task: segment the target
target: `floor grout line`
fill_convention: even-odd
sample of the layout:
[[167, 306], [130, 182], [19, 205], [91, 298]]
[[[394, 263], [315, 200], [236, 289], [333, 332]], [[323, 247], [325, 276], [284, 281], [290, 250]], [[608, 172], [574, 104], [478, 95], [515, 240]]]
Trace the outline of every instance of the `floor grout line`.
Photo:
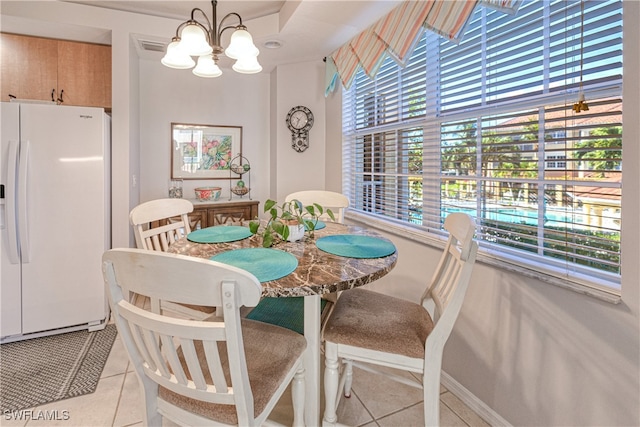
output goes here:
[[127, 375], [126, 369], [125, 372], [121, 375], [123, 375], [123, 380], [121, 385], [117, 403], [116, 406], [113, 416], [111, 424], [112, 427], [115, 425], [115, 421], [117, 417], [119, 409], [120, 409], [120, 405], [125, 384]]
[[[460, 419], [466, 426], [471, 427], [472, 427], [463, 416], [460, 415], [454, 408], [449, 405], [441, 398], [440, 403], [447, 407], [450, 411]], [[442, 393], [441, 396], [445, 394], [445, 393]], [[446, 393], [451, 393], [447, 391]]]
[[[369, 415], [376, 426], [379, 426], [374, 415], [371, 412], [357, 394], [352, 387], [351, 392], [351, 396], [350, 398], [356, 397], [365, 410]], [[358, 426], [359, 427], [363, 426], [371, 422], [367, 422]], [[343, 398], [347, 398], [344, 395], [343, 396]]]
[[395, 411], [384, 415], [374, 420], [378, 426], [379, 425], [377, 421], [400, 413], [423, 403], [423, 401], [419, 401], [421, 402], [418, 402], [408, 406]]

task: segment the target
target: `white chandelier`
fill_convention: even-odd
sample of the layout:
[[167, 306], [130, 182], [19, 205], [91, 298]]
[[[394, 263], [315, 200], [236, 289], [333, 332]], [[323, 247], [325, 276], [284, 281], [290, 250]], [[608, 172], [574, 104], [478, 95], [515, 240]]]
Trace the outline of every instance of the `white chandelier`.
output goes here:
[[[191, 12], [191, 19], [179, 25], [171, 42], [167, 47], [166, 55], [161, 60], [162, 64], [168, 67], [178, 69], [189, 69], [195, 67], [192, 72], [197, 76], [211, 78], [220, 76], [222, 72], [217, 64], [219, 56], [223, 54], [236, 61], [232, 68], [237, 72], [247, 74], [259, 73], [262, 69], [257, 59], [259, 52], [258, 48], [254, 45], [252, 37], [243, 24], [240, 15], [233, 12], [224, 16], [218, 25], [216, 24], [217, 8], [217, 0], [211, 0], [213, 17], [210, 22], [204, 11], [195, 7]], [[229, 46], [225, 49], [221, 46], [221, 37], [223, 32], [228, 29], [235, 29], [231, 37]], [[237, 17], [239, 24], [224, 26], [224, 21], [233, 16]], [[195, 12], [200, 12], [206, 20], [206, 26], [195, 19]], [[198, 57], [197, 66], [192, 57]]]

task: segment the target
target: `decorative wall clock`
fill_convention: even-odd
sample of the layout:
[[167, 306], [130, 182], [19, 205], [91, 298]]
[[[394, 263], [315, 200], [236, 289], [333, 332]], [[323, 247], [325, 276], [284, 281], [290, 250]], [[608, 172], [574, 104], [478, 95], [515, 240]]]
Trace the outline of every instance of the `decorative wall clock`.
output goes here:
[[314, 121], [314, 116], [309, 108], [302, 106], [296, 106], [291, 109], [287, 115], [286, 122], [288, 127], [292, 133], [292, 148], [298, 152], [303, 152], [309, 147], [309, 131], [313, 125]]

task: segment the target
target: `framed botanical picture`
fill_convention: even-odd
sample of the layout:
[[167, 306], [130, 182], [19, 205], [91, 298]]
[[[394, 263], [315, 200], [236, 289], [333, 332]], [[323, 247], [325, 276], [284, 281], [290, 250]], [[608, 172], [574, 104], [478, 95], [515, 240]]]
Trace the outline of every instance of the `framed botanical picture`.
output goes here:
[[237, 174], [230, 174], [230, 162], [233, 157], [242, 153], [242, 127], [234, 126], [200, 125], [196, 124], [171, 123], [171, 179], [223, 179], [236, 178]]

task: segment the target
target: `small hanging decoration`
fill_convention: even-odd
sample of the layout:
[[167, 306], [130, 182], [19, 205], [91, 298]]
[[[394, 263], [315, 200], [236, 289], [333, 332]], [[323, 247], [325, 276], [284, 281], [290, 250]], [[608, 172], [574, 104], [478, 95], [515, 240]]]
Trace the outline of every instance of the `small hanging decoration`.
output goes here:
[[579, 101], [573, 105], [573, 110], [575, 113], [579, 113], [582, 111], [588, 111], [589, 109], [587, 102], [586, 103], [584, 95], [581, 90], [581, 92], [579, 96]]
[[574, 103], [572, 108], [575, 113], [579, 113], [583, 111], [588, 111], [589, 109], [587, 102], [585, 101], [585, 97], [583, 91], [583, 67], [584, 45], [583, 47], [584, 39], [584, 0], [581, 0], [581, 18], [580, 41], [580, 78], [579, 97], [578, 102]]

